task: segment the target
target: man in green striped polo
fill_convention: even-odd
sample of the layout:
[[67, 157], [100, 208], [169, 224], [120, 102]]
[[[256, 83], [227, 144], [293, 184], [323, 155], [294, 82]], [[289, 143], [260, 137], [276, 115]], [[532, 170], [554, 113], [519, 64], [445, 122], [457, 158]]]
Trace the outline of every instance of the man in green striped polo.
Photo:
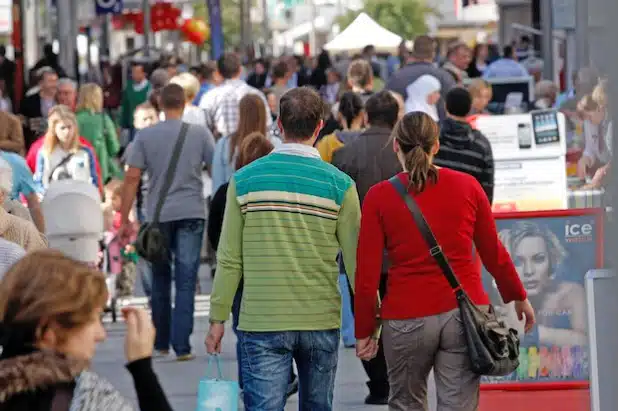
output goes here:
[[300, 388], [300, 409], [304, 411], [332, 411], [333, 390], [338, 357], [341, 301], [338, 285], [337, 251], [342, 251], [350, 282], [354, 283], [355, 262], [360, 216], [359, 198], [354, 182], [345, 174], [322, 160], [313, 145], [322, 126], [323, 102], [313, 89], [302, 87], [288, 91], [280, 100], [279, 126], [284, 136], [284, 143], [267, 156], [238, 171], [230, 181], [222, 232], [218, 250], [216, 275], [211, 297], [210, 328], [206, 341], [208, 352], [214, 354], [220, 351], [224, 329], [240, 279], [244, 278], [244, 292], [241, 305], [239, 328], [243, 352], [242, 369], [245, 410], [250, 411], [280, 411], [284, 408], [292, 359], [297, 363]]

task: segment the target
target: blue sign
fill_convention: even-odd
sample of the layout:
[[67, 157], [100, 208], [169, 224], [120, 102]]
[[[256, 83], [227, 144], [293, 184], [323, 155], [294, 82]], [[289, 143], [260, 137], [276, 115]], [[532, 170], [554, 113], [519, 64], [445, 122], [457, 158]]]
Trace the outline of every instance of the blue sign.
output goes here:
[[95, 0], [96, 15], [114, 14], [118, 14], [122, 12], [123, 6], [123, 0]]
[[211, 44], [212, 58], [216, 60], [224, 54], [224, 41], [222, 27], [222, 22], [220, 0], [206, 0], [209, 14], [211, 34]]

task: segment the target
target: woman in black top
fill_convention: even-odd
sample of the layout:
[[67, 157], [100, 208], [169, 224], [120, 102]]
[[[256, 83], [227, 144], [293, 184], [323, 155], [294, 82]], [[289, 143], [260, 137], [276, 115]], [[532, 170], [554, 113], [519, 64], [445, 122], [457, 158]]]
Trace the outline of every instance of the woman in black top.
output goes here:
[[[0, 411], [67, 411], [74, 408], [83, 411], [131, 411], [134, 407], [108, 382], [88, 369], [98, 344], [106, 337], [100, 318], [107, 299], [107, 287], [103, 274], [56, 251], [44, 250], [28, 254], [8, 271], [0, 283], [0, 344], [2, 351], [0, 358]], [[127, 326], [125, 352], [128, 362], [127, 367], [133, 378], [141, 411], [171, 411], [171, 407], [153, 370], [151, 360], [155, 331], [148, 314], [142, 309], [128, 308], [123, 311]]]

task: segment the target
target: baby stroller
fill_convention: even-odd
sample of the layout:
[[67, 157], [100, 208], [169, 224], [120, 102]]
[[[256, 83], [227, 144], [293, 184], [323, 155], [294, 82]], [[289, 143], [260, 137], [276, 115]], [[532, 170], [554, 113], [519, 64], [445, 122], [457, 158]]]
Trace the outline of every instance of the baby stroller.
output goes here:
[[[66, 179], [54, 181], [50, 184], [41, 204], [43, 214], [46, 224], [46, 234], [50, 248], [57, 249], [73, 259], [96, 266], [100, 264], [101, 241], [103, 237], [104, 225], [100, 194], [96, 187], [88, 182]], [[107, 311], [111, 311], [114, 322], [116, 314], [115, 279], [108, 275], [106, 280], [110, 296], [107, 306]]]

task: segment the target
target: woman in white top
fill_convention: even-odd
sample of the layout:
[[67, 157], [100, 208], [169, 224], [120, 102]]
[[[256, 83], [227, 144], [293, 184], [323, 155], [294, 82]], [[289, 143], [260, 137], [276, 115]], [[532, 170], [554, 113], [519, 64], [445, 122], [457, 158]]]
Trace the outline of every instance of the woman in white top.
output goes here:
[[50, 119], [47, 132], [44, 137], [43, 147], [38, 151], [34, 177], [34, 181], [46, 191], [50, 183], [56, 180], [70, 179], [89, 182], [99, 188], [99, 177], [97, 171], [95, 155], [92, 150], [80, 144], [76, 117], [68, 107], [63, 107], [58, 109]]
[[408, 86], [406, 90], [408, 98], [405, 102], [405, 109], [406, 113], [417, 112], [423, 112], [427, 114], [435, 121], [439, 121], [438, 112], [436, 105], [440, 99], [441, 82], [438, 79], [430, 75], [423, 75]]

